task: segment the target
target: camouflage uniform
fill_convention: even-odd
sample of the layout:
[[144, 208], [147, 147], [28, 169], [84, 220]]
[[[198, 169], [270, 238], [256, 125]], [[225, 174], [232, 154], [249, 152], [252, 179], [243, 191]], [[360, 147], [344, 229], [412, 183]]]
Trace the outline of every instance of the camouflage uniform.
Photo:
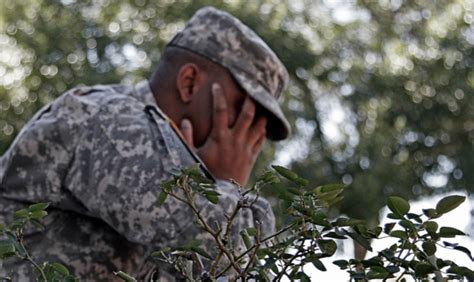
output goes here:
[[[146, 260], [150, 253], [165, 246], [178, 246], [195, 239], [206, 241], [211, 239], [195, 223], [195, 216], [184, 204], [170, 198], [161, 206], [156, 205], [161, 183], [170, 178], [170, 169], [188, 167], [199, 161], [190, 151], [157, 105], [147, 80], [134, 86], [114, 85], [77, 88], [69, 91], [38, 112], [23, 129], [0, 161], [0, 222], [9, 222], [14, 211], [36, 202], [51, 202], [45, 222], [46, 231], [28, 230], [25, 237], [26, 246], [36, 260], [65, 263], [82, 280], [114, 280], [113, 271], [122, 270], [138, 277], [148, 277], [155, 267]], [[286, 85], [288, 75], [276, 56], [256, 35], [229, 14], [212, 8], [205, 8], [197, 12], [185, 29], [170, 42], [171, 46], [187, 48], [227, 67], [240, 85], [259, 103], [274, 116], [269, 138], [282, 139], [289, 134], [288, 124], [275, 100]], [[215, 205], [204, 199], [198, 199], [198, 206], [209, 223], [226, 222], [224, 215], [232, 210], [240, 196], [238, 188], [229, 182], [218, 179], [216, 188], [221, 195], [219, 203]], [[263, 236], [274, 232], [274, 216], [267, 201], [260, 199], [250, 208], [244, 209], [237, 217], [235, 229], [237, 231], [261, 221]], [[197, 35], [192, 30], [203, 30], [199, 23], [208, 25], [208, 32], [221, 37], [221, 43], [230, 48], [236, 44], [254, 55], [240, 60], [251, 60], [248, 66], [235, 67], [239, 60], [221, 61], [232, 55], [214, 46], [214, 53], [205, 53], [206, 41], [188, 41]], [[14, 270], [13, 279], [21, 281], [32, 280], [31, 267], [24, 262], [8, 261], [0, 269], [0, 277], [8, 274], [9, 269]], [[252, 39], [244, 47], [235, 36]], [[162, 271], [159, 275], [173, 279], [172, 275]], [[205, 244], [212, 252], [215, 247], [211, 244]], [[255, 77], [249, 77], [247, 72], [255, 72]], [[227, 34], [228, 43], [222, 34]]]
[[[194, 239], [206, 239], [203, 232], [194, 223], [194, 214], [183, 204], [170, 198], [161, 207], [156, 204], [160, 183], [170, 178], [169, 169], [191, 166], [195, 161], [157, 107], [147, 81], [143, 81], [135, 87], [125, 86], [101, 86], [73, 89], [43, 109], [27, 124], [9, 150], [1, 159], [0, 168], [2, 175], [0, 204], [3, 208], [0, 212], [0, 221], [7, 222], [14, 211], [32, 203], [52, 202], [44, 232], [32, 231], [26, 235], [26, 244], [32, 255], [39, 261], [58, 261], [70, 266], [80, 279], [113, 279], [113, 271], [122, 270], [137, 276], [151, 270], [145, 268], [145, 260], [150, 252], [168, 245], [175, 246], [182, 245]], [[210, 221], [224, 222], [223, 213], [229, 213], [239, 197], [238, 189], [228, 182], [218, 181], [217, 190], [222, 194], [219, 204], [213, 205], [204, 200], [199, 201], [202, 212]], [[242, 212], [236, 222], [241, 228], [252, 226], [256, 218], [264, 223], [265, 233], [273, 232], [273, 215], [267, 202], [261, 199], [252, 209]], [[29, 264], [23, 263], [14, 277], [22, 281], [32, 277]], [[4, 268], [18, 270], [17, 265], [6, 264]]]

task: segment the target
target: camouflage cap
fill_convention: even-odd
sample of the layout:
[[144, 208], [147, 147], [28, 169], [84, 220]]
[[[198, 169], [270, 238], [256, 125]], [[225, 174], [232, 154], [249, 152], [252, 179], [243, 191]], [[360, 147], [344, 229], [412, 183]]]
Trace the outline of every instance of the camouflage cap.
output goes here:
[[283, 140], [290, 134], [290, 125], [278, 104], [277, 100], [281, 93], [286, 88], [288, 81], [288, 72], [277, 56], [258, 35], [240, 21], [228, 13], [212, 7], [206, 7], [197, 11], [188, 22], [183, 30], [177, 34], [167, 45], [174, 46], [189, 50], [205, 57], [227, 68], [241, 87], [260, 105], [270, 113], [267, 128], [267, 137], [272, 140]]

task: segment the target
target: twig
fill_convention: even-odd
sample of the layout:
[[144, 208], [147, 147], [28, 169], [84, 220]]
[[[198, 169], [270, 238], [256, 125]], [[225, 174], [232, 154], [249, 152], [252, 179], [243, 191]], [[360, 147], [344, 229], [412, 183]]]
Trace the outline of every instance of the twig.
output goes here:
[[191, 195], [187, 182], [183, 182], [181, 187], [182, 187], [186, 195], [187, 199], [187, 205], [191, 208], [198, 218], [198, 221], [203, 229], [207, 232], [212, 236], [213, 236], [219, 248], [226, 256], [229, 260], [232, 265], [232, 267], [236, 270], [239, 275], [241, 270], [238, 264], [236, 263], [232, 254], [225, 246], [225, 245], [217, 232], [214, 231], [207, 223], [202, 216], [200, 212], [195, 205], [193, 200], [193, 195]]
[[255, 237], [256, 239], [256, 243], [252, 246], [254, 250], [251, 256], [250, 257], [249, 261], [246, 266], [243, 272], [244, 274], [248, 272], [249, 267], [256, 261], [256, 254], [261, 244], [260, 240], [261, 234], [261, 226], [258, 222], [257, 224], [257, 233]]
[[297, 258], [298, 256], [299, 249], [301, 249], [304, 245], [305, 240], [301, 240], [301, 243], [296, 254], [287, 262], [285, 262], [285, 264], [282, 270], [274, 280], [276, 281], [280, 281], [283, 276], [284, 275], [288, 276], [286, 272], [289, 266], [292, 264], [293, 260]]

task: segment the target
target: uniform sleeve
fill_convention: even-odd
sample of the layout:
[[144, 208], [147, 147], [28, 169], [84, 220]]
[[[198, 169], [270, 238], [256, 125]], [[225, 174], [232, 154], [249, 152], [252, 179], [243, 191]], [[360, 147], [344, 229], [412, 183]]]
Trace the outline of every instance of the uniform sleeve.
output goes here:
[[44, 107], [28, 122], [17, 136], [5, 154], [1, 157], [0, 168], [1, 183], [0, 188], [1, 196], [7, 198], [21, 202], [29, 203], [42, 202], [51, 202], [55, 207], [81, 212], [85, 212], [80, 204], [69, 194], [63, 190], [63, 182], [68, 172], [71, 163], [74, 157], [73, 147], [81, 137], [82, 132], [79, 128], [91, 126], [88, 122], [97, 112], [97, 107], [80, 102], [81, 98], [66, 94]]

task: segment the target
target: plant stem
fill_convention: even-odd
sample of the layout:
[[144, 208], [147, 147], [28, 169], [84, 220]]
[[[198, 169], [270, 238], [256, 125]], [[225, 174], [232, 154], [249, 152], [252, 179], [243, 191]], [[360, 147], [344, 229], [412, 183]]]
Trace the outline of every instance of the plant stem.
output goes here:
[[24, 258], [29, 262], [38, 270], [40, 274], [42, 279], [46, 282], [47, 280], [46, 276], [41, 266], [38, 265], [31, 257], [27, 251], [22, 241], [23, 240], [18, 240], [18, 242], [20, 245], [22, 249], [25, 253], [25, 257]]
[[229, 260], [235, 270], [239, 275], [241, 272], [241, 270], [237, 263], [236, 263], [232, 254], [225, 246], [225, 245], [217, 232], [216, 232], [210, 227], [202, 216], [200, 212], [195, 205], [193, 195], [191, 195], [189, 188], [186, 181], [184, 181], [182, 187], [186, 195], [187, 201], [186, 200], [187, 205], [191, 208], [198, 218], [198, 221], [203, 229], [207, 232], [212, 236], [213, 236], [219, 248], [226, 256]]

